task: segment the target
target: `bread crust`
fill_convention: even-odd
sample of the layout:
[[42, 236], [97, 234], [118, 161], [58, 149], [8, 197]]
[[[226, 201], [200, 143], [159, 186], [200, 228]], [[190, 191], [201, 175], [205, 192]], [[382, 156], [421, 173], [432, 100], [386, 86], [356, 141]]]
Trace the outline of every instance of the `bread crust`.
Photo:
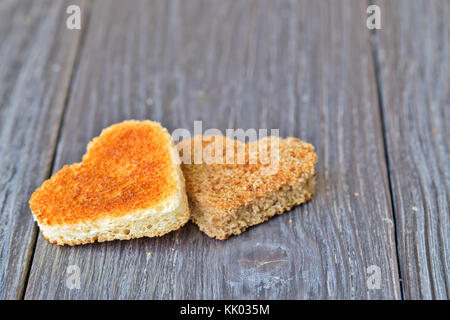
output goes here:
[[[240, 142], [228, 139], [222, 136], [197, 136], [191, 139], [180, 142], [177, 147], [184, 162], [181, 166], [186, 180], [186, 188], [188, 196], [191, 214], [191, 220], [198, 225], [201, 230], [211, 237], [222, 240], [241, 233], [249, 227], [263, 222], [277, 214], [281, 214], [294, 206], [310, 200], [313, 195], [316, 174], [314, 166], [317, 161], [317, 156], [312, 145], [291, 137], [284, 139], [276, 137], [268, 137], [266, 143], [270, 146], [278, 146], [278, 163], [275, 171], [265, 170], [273, 164], [252, 163], [247, 155], [253, 153], [251, 143], [247, 143], [244, 148]], [[199, 145], [204, 151], [206, 146], [210, 146], [214, 152], [226, 152], [217, 148], [223, 148], [228, 144], [234, 146], [235, 156], [240, 152], [246, 152], [245, 163], [238, 163], [236, 156], [232, 163], [204, 163], [194, 164], [194, 155], [203, 152], [198, 150]], [[185, 151], [191, 153], [186, 157]], [[191, 163], [185, 163], [187, 158]]]
[[[170, 230], [149, 228], [149, 230], [133, 229], [134, 221], [130, 227], [124, 225], [118, 226], [124, 230], [102, 235], [102, 228], [114, 228], [113, 221], [126, 221], [125, 217], [136, 212], [157, 213], [162, 203], [171, 208], [166, 210], [168, 215], [186, 202], [184, 191], [184, 179], [179, 166], [179, 160], [170, 134], [158, 122], [129, 120], [109, 127], [103, 130], [100, 136], [93, 139], [87, 146], [87, 152], [84, 156], [81, 163], [65, 166], [34, 192], [30, 200], [30, 207], [34, 217], [47, 239], [52, 243], [72, 245], [121, 239], [130, 239], [143, 236], [160, 236], [174, 229], [173, 224]], [[176, 227], [181, 227], [189, 218], [189, 213], [187, 208], [184, 213], [176, 212], [183, 217]], [[80, 234], [78, 238], [73, 228], [77, 230], [87, 230], [85, 234]], [[95, 223], [99, 221], [107, 221], [102, 224]], [[177, 204], [167, 203], [174, 200]], [[97, 228], [97, 232], [90, 230]]]
[[159, 237], [164, 235], [171, 231], [178, 229], [185, 225], [189, 221], [190, 215], [187, 199], [185, 199], [185, 208], [186, 208], [181, 216], [180, 222], [177, 227], [172, 230], [167, 230], [156, 232], [151, 232], [143, 233], [139, 235], [129, 234], [128, 235], [122, 234], [115, 234], [111, 236], [99, 237], [99, 236], [79, 238], [79, 239], [68, 240], [66, 239], [62, 240], [57, 238], [53, 238], [49, 237], [42, 233], [43, 237], [52, 244], [56, 244], [60, 246], [68, 245], [69, 246], [74, 246], [78, 245], [89, 244], [97, 242], [101, 242], [117, 240], [128, 240], [135, 239], [143, 237]]

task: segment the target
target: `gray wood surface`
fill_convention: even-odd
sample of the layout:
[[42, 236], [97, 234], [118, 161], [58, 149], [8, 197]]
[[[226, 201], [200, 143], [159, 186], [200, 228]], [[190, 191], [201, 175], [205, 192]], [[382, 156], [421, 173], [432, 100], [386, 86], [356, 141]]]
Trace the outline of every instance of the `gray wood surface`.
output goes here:
[[[88, 142], [107, 125], [129, 118], [158, 120], [171, 131], [177, 128], [192, 128], [194, 120], [203, 120], [203, 128], [279, 128], [282, 135], [293, 135], [315, 144], [319, 158], [317, 191], [312, 201], [227, 241], [213, 240], [204, 235], [192, 224], [160, 238], [110, 242], [76, 247], [60, 247], [50, 244], [39, 235], [26, 291], [25, 298], [103, 298], [238, 298], [397, 299], [401, 298], [397, 264], [393, 216], [389, 190], [370, 33], [365, 25], [367, 4], [360, 1], [135, 1], [129, 2], [104, 0], [92, 3], [86, 35], [63, 123], [53, 171], [68, 163], [79, 161]], [[80, 266], [81, 288], [70, 290], [66, 287], [68, 265]], [[372, 265], [381, 267], [381, 289], [369, 289], [367, 268]], [[28, 180], [37, 184], [44, 176]], [[27, 203], [19, 201], [25, 212]]]
[[450, 130], [450, 1], [441, 1], [388, 1], [379, 3], [384, 14], [382, 30], [377, 30], [376, 35], [384, 118], [389, 158], [389, 165], [397, 223], [398, 248], [405, 298], [410, 299], [449, 299], [450, 273], [449, 237], [450, 165]]
[[58, 132], [78, 44], [79, 32], [69, 32], [65, 27], [65, 2], [57, 1], [1, 1], [0, 6], [0, 299], [14, 299], [23, 297], [24, 291], [37, 233], [28, 205], [28, 200], [31, 194], [49, 174], [57, 139]]

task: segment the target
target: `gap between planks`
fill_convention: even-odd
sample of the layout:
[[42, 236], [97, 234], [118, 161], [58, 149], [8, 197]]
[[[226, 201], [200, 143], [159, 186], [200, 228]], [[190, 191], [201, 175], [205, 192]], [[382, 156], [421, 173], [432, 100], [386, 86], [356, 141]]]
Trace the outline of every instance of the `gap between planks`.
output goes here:
[[[401, 269], [401, 263], [398, 242], [398, 234], [397, 213], [394, 205], [393, 198], [394, 197], [391, 178], [391, 168], [388, 155], [385, 118], [383, 109], [384, 103], [382, 92], [382, 80], [380, 74], [380, 67], [381, 69], [378, 53], [378, 40], [376, 36], [376, 30], [371, 30], [370, 35], [370, 44], [372, 51], [372, 57], [374, 69], [374, 73], [378, 103], [383, 143], [383, 148], [387, 171], [387, 176], [390, 199], [390, 204], [392, 212], [394, 228], [396, 254], [399, 282], [401, 296], [401, 300], [405, 300], [404, 295], [403, 279]], [[368, 0], [368, 5], [374, 4], [372, 0]]]

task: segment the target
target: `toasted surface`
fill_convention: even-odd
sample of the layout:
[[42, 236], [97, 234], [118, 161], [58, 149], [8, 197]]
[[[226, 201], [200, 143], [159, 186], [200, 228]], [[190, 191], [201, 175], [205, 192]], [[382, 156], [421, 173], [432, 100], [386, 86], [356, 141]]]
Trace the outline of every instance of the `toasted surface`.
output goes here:
[[[182, 168], [186, 181], [186, 185], [191, 211], [191, 219], [199, 225], [200, 229], [212, 237], [224, 239], [233, 234], [239, 234], [248, 227], [266, 220], [273, 215], [282, 213], [293, 206], [309, 200], [312, 196], [315, 183], [315, 171], [314, 166], [317, 160], [317, 156], [312, 145], [295, 138], [287, 138], [269, 137], [257, 142], [248, 143], [244, 145], [237, 141], [231, 140], [221, 136], [198, 136], [191, 139], [182, 141], [177, 145], [182, 161]], [[198, 165], [194, 158], [209, 148], [208, 154], [215, 156], [219, 154], [226, 155], [226, 145], [231, 146], [234, 150], [233, 154], [234, 158], [224, 157], [226, 163], [213, 163], [205, 161], [205, 157]], [[262, 142], [267, 145], [269, 151], [273, 149], [276, 156], [271, 162], [260, 160], [257, 144]], [[251, 156], [255, 153], [258, 161], [251, 162]], [[239, 163], [239, 154], [245, 155]]]
[[[90, 142], [81, 163], [65, 166], [35, 191], [30, 200], [30, 207], [42, 231], [53, 234], [53, 238], [58, 236], [58, 230], [64, 227], [67, 232], [67, 226], [82, 230], [83, 226], [91, 225], [88, 229], [93, 238], [97, 237], [92, 230], [102, 233], [101, 227], [113, 228], [112, 221], [121, 222], [128, 220], [125, 216], [137, 213], [145, 216], [144, 212], [154, 215], [162, 210], [169, 213], [183, 206], [184, 182], [178, 163], [178, 156], [175, 151], [171, 137], [158, 123], [149, 121], [125, 121], [103, 130], [101, 135]], [[129, 225], [125, 232], [124, 236], [134, 237]], [[105, 240], [112, 240], [116, 236], [111, 233]], [[160, 228], [157, 235], [165, 233], [164, 228]], [[187, 208], [181, 214], [188, 218]], [[71, 242], [67, 237], [59, 242]], [[137, 236], [143, 236], [145, 232], [141, 230]]]

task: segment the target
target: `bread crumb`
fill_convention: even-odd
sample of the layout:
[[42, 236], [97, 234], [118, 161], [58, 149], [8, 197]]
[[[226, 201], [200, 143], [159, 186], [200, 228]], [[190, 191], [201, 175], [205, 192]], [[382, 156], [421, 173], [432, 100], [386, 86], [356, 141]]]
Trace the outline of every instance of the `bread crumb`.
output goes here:
[[355, 191], [354, 196], [359, 196], [359, 194], [360, 193], [356, 192]]
[[147, 252], [146, 257], [146, 261], [148, 261], [152, 255], [152, 253], [151, 252]]
[[414, 211], [418, 211], [418, 208], [416, 206], [412, 206], [412, 210]]

